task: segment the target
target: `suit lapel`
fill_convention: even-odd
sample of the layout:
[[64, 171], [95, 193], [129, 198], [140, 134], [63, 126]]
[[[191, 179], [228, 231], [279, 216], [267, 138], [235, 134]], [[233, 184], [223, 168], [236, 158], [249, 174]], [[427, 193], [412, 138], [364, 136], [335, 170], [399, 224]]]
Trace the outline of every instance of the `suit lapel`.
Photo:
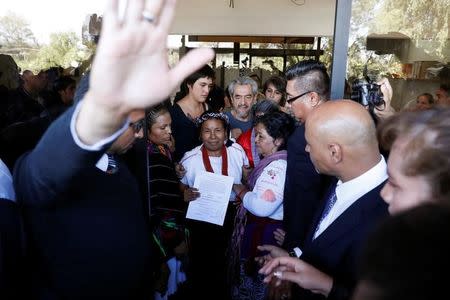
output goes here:
[[337, 182], [337, 179], [333, 179], [329, 187], [327, 193], [326, 191], [325, 196], [322, 200], [318, 208], [315, 213], [314, 217], [311, 223], [312, 225], [309, 229], [305, 243], [305, 245], [306, 245], [310, 244], [313, 239], [316, 227], [317, 227], [319, 222], [321, 218], [321, 216], [327, 202], [327, 200], [333, 192], [335, 190]]
[[[384, 183], [383, 183], [378, 186], [361, 197], [350, 206], [315, 239], [312, 239], [315, 227], [311, 229], [308, 239], [309, 246], [320, 249], [328, 246], [344, 235], [348, 235], [348, 233], [357, 228], [361, 222], [365, 222], [365, 211], [374, 207], [378, 204], [377, 200], [380, 190]], [[320, 216], [320, 214], [315, 218], [315, 226], [317, 226]], [[323, 209], [324, 204], [321, 204], [322, 208], [321, 212]]]

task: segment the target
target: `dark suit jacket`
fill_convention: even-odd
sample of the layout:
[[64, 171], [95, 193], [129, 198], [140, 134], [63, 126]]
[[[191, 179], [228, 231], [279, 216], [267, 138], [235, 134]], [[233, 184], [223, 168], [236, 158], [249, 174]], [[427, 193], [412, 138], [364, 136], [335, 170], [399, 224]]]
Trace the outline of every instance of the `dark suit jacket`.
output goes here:
[[298, 126], [288, 140], [287, 149], [288, 152], [286, 178], [285, 184], [283, 205], [284, 217], [283, 222], [286, 233], [284, 244], [284, 248], [289, 249], [295, 247], [302, 246], [308, 230], [311, 225], [312, 219], [317, 208], [330, 181], [328, 176], [318, 174], [315, 169], [310, 159], [309, 154], [305, 150], [306, 145], [305, 134], [305, 128], [303, 124]]
[[24, 284], [27, 270], [24, 267], [24, 251], [23, 238], [20, 215], [16, 203], [9, 200], [0, 198], [0, 299], [22, 299], [26, 298], [25, 292], [26, 288]]
[[22, 209], [29, 248], [33, 295], [36, 299], [149, 299], [151, 295], [150, 289], [151, 269], [150, 262], [151, 236], [148, 213], [144, 208], [136, 181], [126, 166], [118, 161], [119, 169], [117, 173], [107, 174], [94, 166], [109, 146], [108, 144], [98, 151], [85, 150], [76, 145], [70, 132], [69, 126], [74, 110], [70, 109], [51, 125], [34, 150], [21, 157], [16, 164], [14, 172], [14, 183], [18, 202]]
[[[370, 233], [379, 222], [379, 221], [388, 216], [387, 205], [380, 196], [380, 191], [384, 184], [384, 182], [361, 197], [348, 208], [324, 231], [314, 240], [312, 240], [316, 227], [318, 224], [326, 201], [323, 201], [318, 209], [304, 245], [303, 252], [301, 259], [309, 263], [323, 272], [334, 278], [333, 290], [327, 299], [349, 299], [355, 285], [356, 277], [356, 265], [361, 249], [364, 245], [365, 241]], [[300, 293], [305, 294], [301, 299], [321, 299], [321, 296], [302, 290]], [[333, 183], [329, 192], [335, 187], [335, 183]]]

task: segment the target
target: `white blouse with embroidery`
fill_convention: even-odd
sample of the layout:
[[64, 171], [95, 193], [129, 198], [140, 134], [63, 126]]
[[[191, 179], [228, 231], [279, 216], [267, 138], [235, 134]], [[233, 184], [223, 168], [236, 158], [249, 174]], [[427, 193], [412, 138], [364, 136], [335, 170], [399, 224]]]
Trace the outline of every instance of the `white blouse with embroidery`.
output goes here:
[[265, 167], [256, 182], [252, 191], [246, 193], [243, 199], [243, 205], [247, 210], [256, 216], [263, 217], [268, 217], [272, 219], [279, 220], [283, 220], [283, 198], [285, 181], [287, 164], [286, 160], [275, 160]]

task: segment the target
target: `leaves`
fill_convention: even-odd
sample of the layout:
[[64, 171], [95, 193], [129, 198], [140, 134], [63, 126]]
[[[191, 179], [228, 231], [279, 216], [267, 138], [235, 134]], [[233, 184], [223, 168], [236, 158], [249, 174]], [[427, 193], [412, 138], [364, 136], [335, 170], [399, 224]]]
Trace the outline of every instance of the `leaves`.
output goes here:
[[29, 47], [38, 46], [34, 35], [25, 19], [13, 13], [8, 13], [7, 15], [0, 17], [0, 42], [3, 48], [12, 48]]

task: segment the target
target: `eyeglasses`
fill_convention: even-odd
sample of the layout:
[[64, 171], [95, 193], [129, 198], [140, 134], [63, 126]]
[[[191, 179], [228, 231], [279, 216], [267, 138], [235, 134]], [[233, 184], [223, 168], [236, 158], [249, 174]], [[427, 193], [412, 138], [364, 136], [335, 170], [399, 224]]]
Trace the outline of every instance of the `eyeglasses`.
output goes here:
[[308, 91], [306, 92], [305, 92], [297, 96], [290, 98], [288, 94], [286, 101], [289, 105], [290, 104], [296, 100], [309, 93], [314, 92], [312, 91]]
[[135, 122], [130, 122], [129, 124], [130, 128], [131, 126], [132, 128], [135, 133], [139, 133], [144, 126], [145, 119], [143, 119], [145, 118], [141, 119]]

